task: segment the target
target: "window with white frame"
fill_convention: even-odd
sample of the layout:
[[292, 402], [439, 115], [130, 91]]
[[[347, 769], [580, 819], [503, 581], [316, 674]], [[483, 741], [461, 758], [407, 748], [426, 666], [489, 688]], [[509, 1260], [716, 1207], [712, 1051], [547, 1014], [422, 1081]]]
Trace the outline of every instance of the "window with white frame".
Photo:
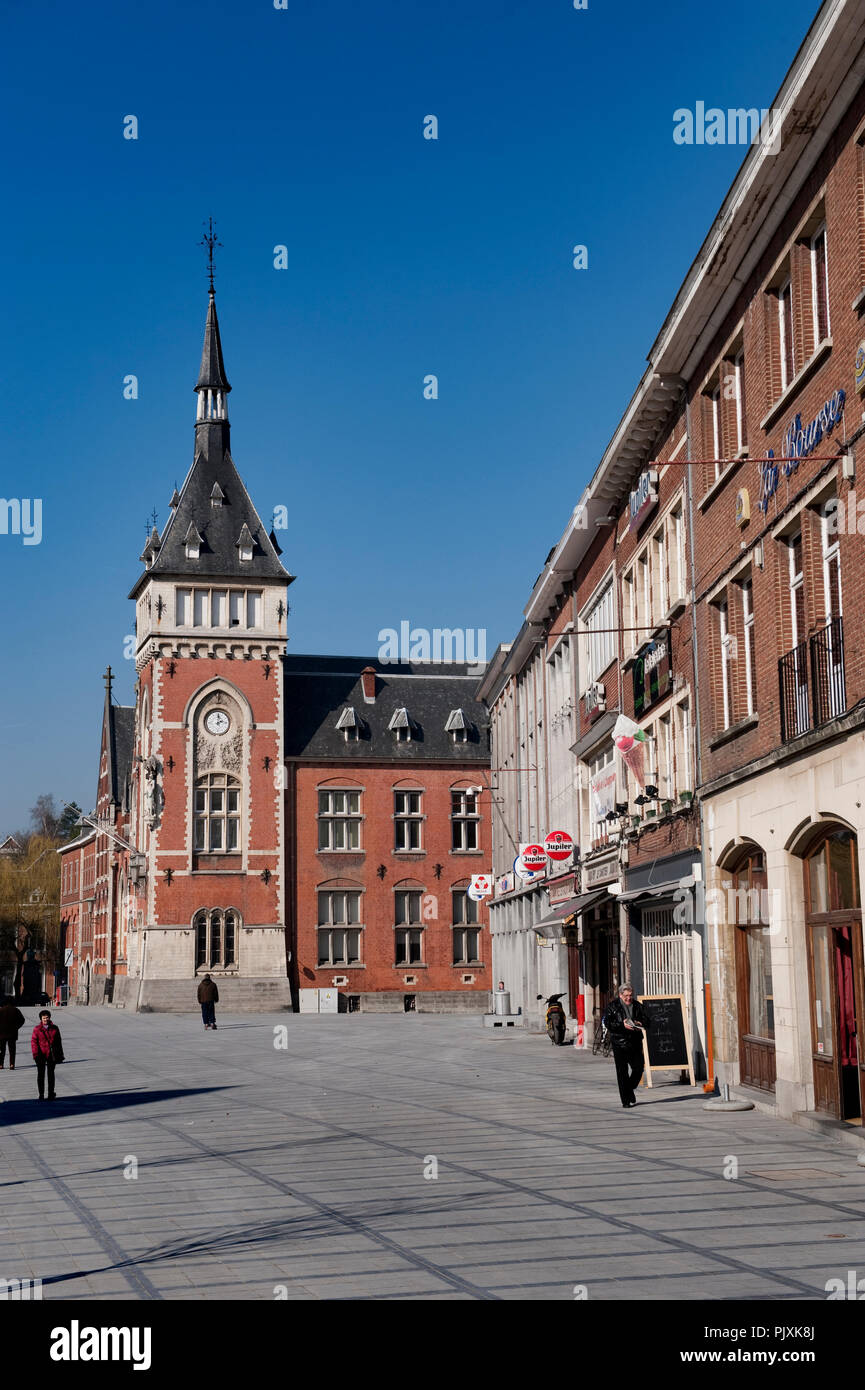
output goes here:
[[718, 604], [719, 639], [722, 687], [722, 702], [723, 730], [730, 728], [732, 717], [732, 705], [731, 664], [733, 639], [730, 631], [728, 602], [726, 598]]
[[685, 533], [682, 501], [677, 498], [623, 575], [623, 607], [626, 632], [624, 642], [626, 653], [633, 653], [646, 643], [654, 630], [662, 625], [673, 603], [684, 599], [686, 588]]
[[744, 352], [740, 350], [735, 356], [733, 365], [734, 373], [737, 443], [737, 451], [742, 452], [747, 444], [746, 405], [745, 390], [745, 367]]
[[481, 961], [480, 946], [481, 928], [478, 922], [478, 903], [469, 897], [465, 888], [452, 890], [452, 904], [453, 964], [475, 964]]
[[741, 583], [745, 670], [746, 704], [748, 716], [756, 712], [756, 654], [754, 616], [753, 583], [750, 576]]
[[220, 773], [207, 775], [197, 780], [194, 792], [194, 847], [197, 852], [218, 853], [235, 853], [240, 851], [240, 782], [230, 775]]
[[477, 795], [466, 790], [452, 790], [451, 798], [452, 851], [476, 851], [479, 847], [479, 826], [480, 818], [477, 807]]
[[590, 830], [590, 838], [593, 845], [606, 842], [609, 838], [611, 822], [606, 821], [606, 814], [614, 809], [616, 801], [616, 769], [614, 748], [612, 742], [588, 761], [587, 798], [587, 820]]
[[359, 791], [338, 789], [334, 790], [318, 790], [318, 851], [355, 851], [360, 849], [360, 831], [361, 823]]
[[362, 928], [360, 924], [360, 906], [361, 894], [359, 890], [318, 890], [318, 962], [319, 966], [359, 964], [361, 959], [361, 946]]
[[830, 335], [828, 293], [828, 274], [826, 240], [826, 228], [825, 223], [812, 235], [810, 244], [814, 335], [815, 347]]
[[176, 608], [176, 626], [221, 629], [231, 628], [254, 629], [261, 628], [263, 595], [261, 590], [210, 588], [177, 588], [175, 592]]
[[400, 890], [395, 893], [395, 965], [421, 964], [423, 957], [423, 949], [422, 945], [423, 931], [422, 906], [423, 894], [422, 890]]
[[605, 671], [615, 659], [617, 648], [617, 634], [614, 627], [615, 619], [613, 585], [611, 580], [583, 619], [588, 635], [587, 685], [591, 685], [600, 679]]
[[395, 851], [419, 851], [422, 847], [422, 792], [418, 790], [394, 791], [394, 802]]
[[778, 311], [781, 382], [782, 390], [786, 389], [795, 375], [795, 363], [792, 292], [792, 281], [789, 274], [778, 290]]
[[694, 770], [692, 766], [692, 749], [690, 700], [686, 697], [679, 701], [674, 708], [676, 772], [676, 785], [680, 796], [683, 791], [692, 791], [694, 784]]
[[710, 405], [712, 429], [712, 441], [715, 479], [719, 478], [723, 470], [722, 447], [721, 402], [721, 389], [719, 384], [710, 394]]

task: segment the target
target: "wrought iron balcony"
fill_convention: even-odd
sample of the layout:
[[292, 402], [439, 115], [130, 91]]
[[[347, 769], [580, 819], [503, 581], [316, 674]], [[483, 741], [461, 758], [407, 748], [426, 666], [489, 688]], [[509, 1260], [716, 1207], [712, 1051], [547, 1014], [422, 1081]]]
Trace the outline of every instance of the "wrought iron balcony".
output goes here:
[[822, 726], [846, 711], [846, 686], [845, 682], [843, 620], [838, 616], [808, 639], [801, 642], [779, 660], [779, 671], [782, 742], [786, 742], [814, 728]]

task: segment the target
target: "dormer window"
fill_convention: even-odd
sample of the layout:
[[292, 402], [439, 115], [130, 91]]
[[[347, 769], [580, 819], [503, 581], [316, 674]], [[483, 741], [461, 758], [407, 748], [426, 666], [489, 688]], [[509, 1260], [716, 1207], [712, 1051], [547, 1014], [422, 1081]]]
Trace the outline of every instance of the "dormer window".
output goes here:
[[468, 724], [461, 708], [451, 711], [445, 725], [445, 731], [451, 734], [452, 743], [466, 743], [468, 736]]
[[359, 721], [354, 708], [349, 706], [344, 708], [339, 717], [336, 724], [336, 730], [343, 732], [345, 741], [357, 741], [359, 737]]
[[239, 554], [240, 561], [251, 561], [253, 557], [254, 541], [252, 536], [246, 523], [244, 523], [241, 529], [240, 535], [236, 544]]
[[200, 553], [200, 549], [203, 539], [194, 523], [191, 523], [186, 534], [184, 543], [186, 558], [191, 559], [199, 559]]
[[399, 707], [394, 712], [389, 723], [388, 727], [394, 734], [396, 742], [407, 742], [412, 740], [412, 724], [405, 707]]
[[219, 484], [216, 481], [211, 492], [211, 506], [215, 508], [221, 507], [225, 499], [225, 495]]

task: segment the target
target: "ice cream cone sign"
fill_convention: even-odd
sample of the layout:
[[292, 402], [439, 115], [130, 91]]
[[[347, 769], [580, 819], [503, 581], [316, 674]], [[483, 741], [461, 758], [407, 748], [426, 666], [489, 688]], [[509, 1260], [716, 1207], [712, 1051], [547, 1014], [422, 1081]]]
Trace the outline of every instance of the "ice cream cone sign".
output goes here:
[[646, 735], [633, 720], [620, 713], [613, 731], [614, 743], [626, 766], [633, 774], [640, 788], [645, 787], [644, 772], [644, 758]]

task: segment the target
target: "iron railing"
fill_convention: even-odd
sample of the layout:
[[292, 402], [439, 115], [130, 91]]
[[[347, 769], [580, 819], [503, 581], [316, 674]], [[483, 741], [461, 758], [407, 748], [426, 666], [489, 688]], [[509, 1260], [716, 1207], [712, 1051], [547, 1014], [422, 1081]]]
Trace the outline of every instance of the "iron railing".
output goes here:
[[844, 666], [843, 620], [837, 616], [819, 631], [797, 645], [779, 661], [779, 674], [782, 742], [786, 742], [841, 715], [846, 710], [846, 688]]

